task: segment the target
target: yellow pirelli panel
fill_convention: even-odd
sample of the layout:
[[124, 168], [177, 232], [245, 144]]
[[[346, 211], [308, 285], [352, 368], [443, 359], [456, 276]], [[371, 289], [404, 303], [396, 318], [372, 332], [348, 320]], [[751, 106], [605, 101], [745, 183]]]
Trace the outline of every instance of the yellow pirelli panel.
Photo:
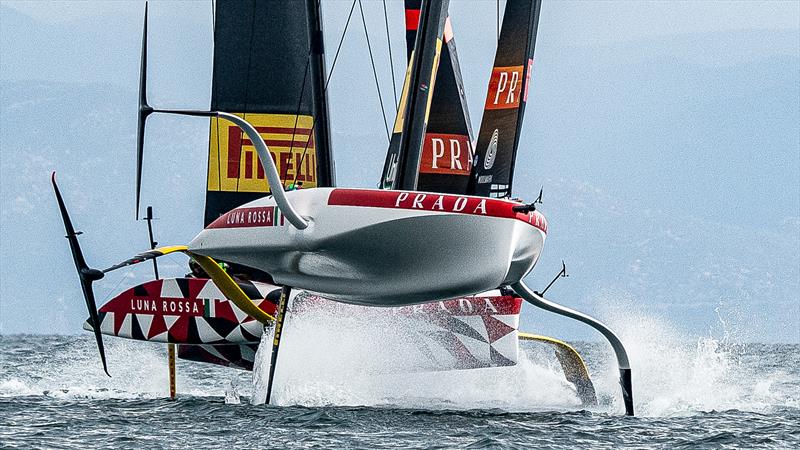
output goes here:
[[[308, 115], [242, 113], [235, 113], [252, 124], [257, 130], [267, 145], [279, 171], [280, 177], [286, 186], [296, 181], [307, 187], [317, 187], [316, 160], [316, 149], [313, 130], [313, 117]], [[226, 192], [266, 192], [270, 190], [264, 171], [253, 144], [236, 125], [223, 119], [211, 118], [207, 190]]]

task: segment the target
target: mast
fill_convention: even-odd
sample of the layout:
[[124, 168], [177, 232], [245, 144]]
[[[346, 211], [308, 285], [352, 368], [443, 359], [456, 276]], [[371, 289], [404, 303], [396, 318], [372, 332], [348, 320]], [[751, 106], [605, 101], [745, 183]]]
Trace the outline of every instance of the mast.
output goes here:
[[419, 173], [419, 168], [427, 123], [434, 91], [442, 44], [442, 34], [449, 0], [425, 0], [420, 11], [419, 30], [416, 37], [415, 45], [407, 73], [397, 119], [395, 123], [395, 132], [400, 131], [399, 141], [396, 146], [390, 145], [384, 169], [381, 186], [385, 188], [411, 190], [416, 190]]
[[[472, 166], [473, 146], [473, 134], [456, 47], [451, 21], [449, 14], [445, 20], [443, 35], [444, 44], [436, 77], [436, 88], [434, 92], [421, 157], [417, 189], [423, 191], [462, 194], [466, 193]], [[406, 0], [406, 35], [407, 45], [412, 46], [415, 40], [419, 14], [420, 0]]]
[[326, 76], [324, 46], [324, 38], [322, 27], [320, 4], [320, 0], [306, 0], [306, 8], [308, 12], [308, 25], [310, 49], [310, 74], [312, 83], [314, 126], [316, 139], [317, 173], [317, 187], [331, 187], [335, 185], [335, 166], [330, 143], [330, 128], [326, 87]]
[[541, 0], [507, 0], [503, 22], [485, 104], [483, 120], [480, 128], [476, 149], [476, 156], [468, 190], [468, 194], [503, 198], [511, 196], [514, 167], [528, 92], [541, 4]]

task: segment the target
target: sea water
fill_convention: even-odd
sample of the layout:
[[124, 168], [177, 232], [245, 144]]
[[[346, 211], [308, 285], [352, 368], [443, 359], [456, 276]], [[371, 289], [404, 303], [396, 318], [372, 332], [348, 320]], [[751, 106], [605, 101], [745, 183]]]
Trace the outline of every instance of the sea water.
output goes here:
[[632, 361], [636, 417], [624, 417], [612, 350], [604, 343], [576, 343], [588, 364], [598, 393], [599, 405], [583, 408], [548, 349], [524, 342], [517, 367], [444, 372], [420, 372], [401, 370], [407, 361], [392, 323], [347, 313], [331, 311], [294, 316], [286, 331], [276, 374], [273, 405], [262, 405], [269, 352], [259, 352], [256, 374], [178, 360], [178, 400], [167, 400], [168, 380], [165, 345], [106, 338], [111, 379], [102, 372], [91, 335], [67, 336], [17, 335], [0, 337], [0, 447], [39, 448], [131, 447], [163, 448], [212, 447], [452, 448], [508, 447], [513, 448], [800, 448], [800, 345], [737, 343], [728, 338], [685, 337], [663, 320], [629, 314], [611, 321], [628, 348]]

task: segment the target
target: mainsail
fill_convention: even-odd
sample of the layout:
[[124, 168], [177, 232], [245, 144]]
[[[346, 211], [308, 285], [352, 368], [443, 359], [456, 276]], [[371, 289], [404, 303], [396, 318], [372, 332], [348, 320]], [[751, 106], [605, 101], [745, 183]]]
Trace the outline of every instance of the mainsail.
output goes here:
[[[473, 144], [473, 135], [450, 17], [445, 20], [443, 35], [444, 44], [437, 73], [434, 92], [420, 162], [417, 189], [423, 191], [462, 194], [466, 193], [472, 164]], [[419, 22], [421, 0], [405, 0], [405, 10], [407, 53], [410, 60], [416, 38]]]
[[[325, 72], [319, 4], [317, 0], [290, 2], [278, 0], [217, 0], [215, 14], [213, 77], [211, 110], [228, 112], [240, 115], [255, 126], [269, 147], [285, 185], [302, 183], [304, 187], [333, 186], [334, 180], [326, 95], [324, 89]], [[210, 127], [206, 206], [204, 224], [208, 224], [230, 209], [260, 197], [271, 190], [252, 144], [234, 124], [212, 117]]]
[[411, 54], [394, 128], [380, 184], [381, 188], [394, 189], [417, 190], [419, 176], [421, 171], [420, 166], [423, 156], [421, 151], [426, 141], [425, 135], [434, 95], [438, 80], [437, 74], [442, 48], [442, 39], [449, 0], [427, 0], [421, 10], [417, 9], [419, 32], [415, 37], [414, 50]]
[[511, 196], [514, 166], [528, 93], [537, 30], [542, 0], [508, 0], [506, 6], [496, 54], [488, 89], [483, 117], [476, 147], [476, 156], [468, 194], [503, 198]]

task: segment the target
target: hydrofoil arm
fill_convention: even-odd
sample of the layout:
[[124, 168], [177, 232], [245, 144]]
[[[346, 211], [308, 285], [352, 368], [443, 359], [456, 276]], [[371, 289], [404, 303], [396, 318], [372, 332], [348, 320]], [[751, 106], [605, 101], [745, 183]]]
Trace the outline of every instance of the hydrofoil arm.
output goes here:
[[176, 245], [162, 247], [141, 253], [129, 259], [103, 270], [103, 274], [121, 268], [137, 264], [176, 252], [183, 252], [198, 263], [214, 282], [223, 294], [241, 310], [262, 323], [270, 323], [274, 321], [273, 317], [256, 306], [226, 271], [222, 269], [214, 259], [188, 251], [188, 247], [184, 245]]
[[625, 405], [626, 415], [634, 415], [631, 372], [628, 356], [626, 351], [622, 343], [612, 330], [601, 322], [583, 313], [565, 307], [546, 299], [530, 289], [521, 280], [510, 287], [521, 297], [533, 305], [551, 312], [583, 322], [599, 331], [610, 343], [615, 353], [617, 360], [620, 373], [620, 380], [623, 396], [623, 400]]
[[129, 259], [102, 270], [103, 273], [107, 273], [118, 269], [124, 267], [137, 264], [145, 261], [152, 260], [161, 256], [176, 252], [186, 252], [189, 248], [184, 245], [175, 245], [173, 246], [168, 246], [157, 248], [144, 252], [140, 253]]

